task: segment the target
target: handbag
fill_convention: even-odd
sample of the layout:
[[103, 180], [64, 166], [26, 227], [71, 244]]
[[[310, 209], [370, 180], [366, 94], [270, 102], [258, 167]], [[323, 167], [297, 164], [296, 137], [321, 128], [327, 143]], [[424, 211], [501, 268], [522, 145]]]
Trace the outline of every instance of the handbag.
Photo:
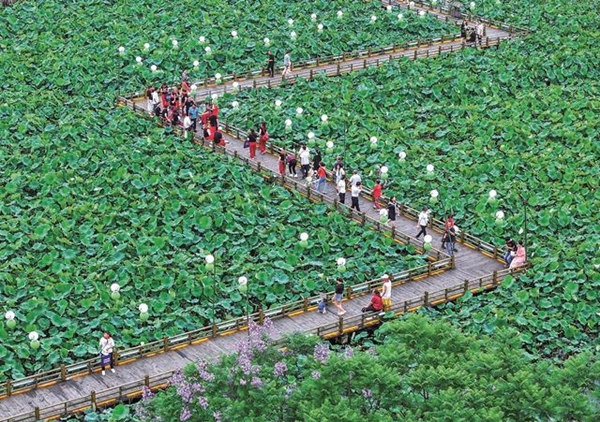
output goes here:
[[243, 146], [245, 148], [249, 148], [249, 141], [247, 140], [245, 140]]

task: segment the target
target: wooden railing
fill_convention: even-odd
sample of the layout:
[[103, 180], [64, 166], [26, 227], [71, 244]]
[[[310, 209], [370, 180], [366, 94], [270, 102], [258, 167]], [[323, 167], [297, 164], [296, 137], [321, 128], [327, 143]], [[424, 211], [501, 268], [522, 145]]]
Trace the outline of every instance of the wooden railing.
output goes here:
[[[491, 258], [498, 259], [502, 258], [502, 249], [473, 235], [461, 230], [457, 237], [458, 242], [478, 250], [484, 253]], [[384, 230], [394, 231], [394, 229], [381, 224], [375, 220], [353, 210], [348, 207], [338, 203], [335, 198], [328, 197], [328, 202], [332, 202], [343, 212], [348, 212], [356, 214], [351, 217], [360, 220], [364, 218], [376, 226], [378, 230]], [[247, 137], [247, 132], [236, 127], [226, 122], [222, 122], [224, 131], [241, 141]], [[407, 218], [411, 220], [418, 221], [419, 211], [404, 204], [398, 204], [399, 215]], [[296, 190], [300, 191], [306, 195], [307, 189], [309, 198], [311, 193], [309, 188], [295, 179], [282, 177], [286, 184], [292, 184]], [[444, 221], [434, 217], [429, 220], [430, 228], [440, 233], [444, 231]], [[423, 243], [412, 237], [403, 233], [399, 233], [398, 236], [402, 243], [417, 245], [422, 248]], [[267, 147], [271, 154], [277, 155], [285, 149], [275, 144], [272, 139], [267, 142]], [[363, 188], [361, 194], [364, 197], [372, 201], [372, 195], [370, 190]], [[386, 205], [389, 198], [383, 197], [379, 201]], [[313, 195], [323, 195], [313, 190]], [[330, 172], [327, 176], [332, 177]], [[254, 162], [250, 160], [250, 165]]]
[[[426, 292], [421, 296], [408, 300], [393, 304], [386, 313], [364, 313], [352, 316], [340, 316], [336, 322], [306, 330], [304, 334], [314, 334], [325, 339], [356, 331], [380, 324], [391, 314], [398, 316], [409, 312], [413, 312], [423, 307], [435, 306], [458, 299], [470, 291], [475, 294], [496, 288], [506, 276], [520, 273], [528, 267], [524, 266], [514, 269], [508, 269], [494, 272], [479, 278], [465, 281], [454, 286], [432, 292]], [[32, 411], [0, 420], [0, 422], [26, 422], [37, 421], [41, 419], [54, 419], [64, 415], [110, 406], [120, 402], [129, 401], [141, 396], [144, 388], [156, 390], [169, 386], [169, 380], [175, 371], [171, 371], [154, 376], [146, 376], [142, 379], [116, 387], [98, 392], [93, 391], [87, 396], [67, 401], [41, 409], [37, 407]], [[284, 345], [285, 339], [276, 344]], [[277, 318], [277, 314], [269, 318]], [[263, 318], [267, 316], [265, 312]], [[260, 319], [256, 321], [262, 323]]]

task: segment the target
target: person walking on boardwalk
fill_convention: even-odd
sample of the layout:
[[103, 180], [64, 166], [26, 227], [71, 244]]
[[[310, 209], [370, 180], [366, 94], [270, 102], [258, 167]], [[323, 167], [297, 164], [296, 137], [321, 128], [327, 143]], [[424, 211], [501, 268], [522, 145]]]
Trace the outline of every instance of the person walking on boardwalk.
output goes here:
[[284, 56], [283, 62], [283, 66], [284, 68], [282, 74], [282, 80], [283, 80], [290, 74], [291, 74], [292, 69], [292, 65], [291, 56], [289, 52], [286, 52]]
[[280, 153], [278, 163], [278, 168], [279, 174], [283, 177], [285, 176], [286, 158], [286, 154], [284, 150], [283, 149]]
[[397, 206], [397, 202], [396, 197], [392, 197], [388, 203], [387, 206], [388, 214], [388, 218], [390, 226], [395, 226], [396, 216]]
[[313, 158], [313, 169], [316, 173], [317, 172], [319, 168], [322, 161], [322, 156], [321, 152], [319, 148], [315, 148], [315, 150]]
[[100, 349], [100, 361], [103, 377], [105, 374], [105, 370], [108, 365], [110, 368], [111, 372], [115, 373], [113, 356], [115, 344], [113, 339], [109, 333], [105, 332], [99, 343]]
[[374, 204], [373, 208], [375, 209], [379, 209], [380, 208], [379, 199], [381, 198], [382, 194], [382, 186], [380, 180], [377, 180], [375, 185], [372, 191], [372, 195], [374, 200]]
[[352, 185], [351, 190], [351, 209], [355, 209], [356, 211], [360, 212], [359, 201], [360, 194], [362, 189], [362, 184], [359, 180], [355, 185]]
[[299, 151], [298, 154], [300, 158], [300, 162], [302, 171], [302, 178], [305, 179], [308, 175], [308, 174], [310, 167], [310, 152], [306, 145], [307, 144], [302, 143]]
[[456, 228], [452, 227], [445, 233], [445, 243], [447, 254], [450, 256], [454, 256], [456, 237], [455, 229]]
[[453, 215], [449, 214], [448, 214], [446, 218], [446, 220], [444, 224], [444, 232], [442, 236], [442, 242], [441, 246], [443, 250], [446, 246], [447, 234], [450, 229], [454, 229], [454, 219]]
[[392, 285], [390, 277], [386, 274], [383, 275], [382, 296], [381, 294], [383, 305], [383, 310], [386, 311], [390, 310], [391, 306]]
[[345, 204], [346, 186], [346, 181], [345, 176], [342, 176], [339, 180], [336, 185], [336, 187], [339, 197], [339, 201], [341, 204]]
[[197, 125], [198, 115], [199, 111], [194, 101], [192, 103], [189, 108], [189, 116], [192, 122], [192, 124], [191, 128], [194, 133], [197, 131]]
[[188, 92], [191, 90], [189, 84], [189, 75], [187, 74], [187, 70], [183, 70], [181, 77], [181, 83], [182, 89]]
[[426, 229], [429, 222], [429, 216], [431, 212], [432, 211], [426, 208], [423, 208], [418, 217], [418, 220], [417, 227], [420, 227], [420, 229], [416, 236], [416, 239], [418, 239], [422, 233], [426, 237], [427, 233]]
[[336, 163], [333, 168], [335, 177], [336, 185], [343, 177], [345, 180], [345, 171], [343, 167], [343, 166], [344, 165], [337, 162]]
[[362, 312], [378, 312], [382, 310], [383, 308], [383, 303], [381, 295], [381, 292], [377, 289], [376, 288], [373, 292], [373, 296], [371, 297], [371, 301], [369, 305], [366, 307], [362, 308]]
[[317, 175], [318, 179], [317, 184], [317, 190], [322, 193], [326, 195], [327, 193], [327, 180], [326, 176], [327, 176], [324, 162], [321, 161], [317, 170]]
[[287, 164], [288, 168], [288, 173], [289, 171], [290, 176], [296, 178], [297, 176], [296, 168], [297, 164], [297, 160], [295, 154], [292, 152], [288, 152], [286, 159]]
[[351, 177], [350, 178], [350, 182], [351, 186], [355, 186], [357, 183], [362, 182], [361, 177], [358, 173], [358, 171], [357, 170], [353, 170], [353, 173]]
[[468, 28], [467, 23], [464, 19], [461, 24], [461, 30], [460, 28], [461, 34], [461, 38], [465, 39], [466, 41], [467, 35], [467, 30]]
[[257, 145], [257, 135], [253, 128], [252, 128], [248, 134], [248, 138], [247, 138], [249, 149], [250, 154], [250, 158], [253, 159], [255, 158]]
[[264, 155], [266, 152], [266, 148], [267, 142], [269, 138], [269, 134], [266, 126], [266, 122], [263, 121], [260, 126], [259, 129], [259, 148], [260, 152]]
[[333, 299], [333, 303], [336, 308], [338, 308], [338, 313], [336, 313], [340, 316], [346, 313], [342, 305], [342, 301], [344, 292], [344, 285], [343, 280], [340, 276], [336, 282], [334, 298]]
[[484, 26], [481, 22], [477, 24], [476, 28], [477, 42], [480, 44], [478, 45], [482, 45], [482, 42], [484, 34]]
[[275, 59], [273, 54], [270, 50], [266, 53], [268, 57], [266, 61], [267, 61], [267, 70], [271, 78], [274, 77], [274, 71]]

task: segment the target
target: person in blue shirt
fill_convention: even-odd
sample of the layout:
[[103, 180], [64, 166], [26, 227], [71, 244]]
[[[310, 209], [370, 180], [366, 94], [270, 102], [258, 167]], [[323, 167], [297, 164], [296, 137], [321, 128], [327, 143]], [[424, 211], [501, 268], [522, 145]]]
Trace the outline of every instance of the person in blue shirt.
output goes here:
[[196, 132], [197, 124], [198, 113], [199, 111], [195, 103], [192, 103], [191, 107], [189, 109], [189, 116], [192, 122], [192, 124], [191, 128], [193, 132]]

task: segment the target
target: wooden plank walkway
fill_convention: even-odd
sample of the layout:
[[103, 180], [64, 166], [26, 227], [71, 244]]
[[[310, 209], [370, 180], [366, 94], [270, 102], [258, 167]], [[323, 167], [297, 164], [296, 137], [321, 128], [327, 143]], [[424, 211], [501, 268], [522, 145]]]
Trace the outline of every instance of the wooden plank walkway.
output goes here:
[[[118, 368], [115, 374], [109, 373], [104, 377], [97, 373], [88, 374], [56, 384], [0, 399], [0, 422], [9, 421], [17, 422], [35, 420], [33, 408], [51, 408], [42, 417], [61, 413], [61, 408], [74, 410], [64, 402], [71, 401], [89, 402], [92, 393], [112, 389], [109, 397], [113, 400], [121, 399], [127, 390], [124, 386], [134, 381], [137, 389], [146, 377], [164, 379], [166, 372], [178, 370], [189, 363], [199, 359], [214, 359], [223, 354], [233, 352], [246, 335], [245, 331], [238, 331], [225, 336], [219, 336], [206, 341], [134, 361]], [[501, 263], [468, 246], [457, 244], [458, 251], [455, 256], [455, 269], [417, 281], [413, 281], [394, 287], [392, 301], [396, 305], [409, 302], [435, 291], [443, 299], [444, 288], [453, 291], [466, 280], [479, 279], [480, 288], [484, 279], [487, 286], [491, 286], [488, 275], [503, 268]], [[387, 61], [404, 57], [413, 59], [433, 56], [447, 52], [454, 52], [466, 47], [461, 39], [443, 40], [433, 45], [418, 45], [399, 50], [388, 51], [384, 54], [301, 68], [293, 72], [293, 77], [311, 78], [316, 72], [325, 72], [331, 76], [379, 65]], [[313, 310], [299, 313], [292, 317], [287, 316], [274, 320], [274, 339], [295, 332], [315, 331], [321, 326], [342, 323], [331, 305], [329, 311], [323, 315]], [[358, 296], [344, 302], [347, 313], [343, 319], [354, 320], [361, 314], [361, 308], [369, 302], [369, 296]], [[242, 89], [259, 86], [276, 86], [281, 84], [281, 77], [270, 78], [261, 76], [236, 81]], [[497, 45], [500, 41], [514, 36], [509, 31], [486, 25], [487, 37], [483, 46]], [[195, 94], [198, 99], [215, 93], [219, 95], [232, 89], [234, 81], [230, 80], [221, 85], [200, 87]], [[241, 159], [248, 158], [249, 151], [243, 148], [242, 142], [230, 134], [225, 134], [227, 152], [238, 154]], [[398, 230], [410, 235], [417, 234], [416, 222], [412, 219], [399, 214], [396, 226]], [[270, 154], [262, 155], [258, 154], [256, 159], [264, 169], [277, 173], [278, 166], [276, 157]], [[366, 197], [360, 197], [360, 207], [368, 216], [379, 219], [378, 211], [373, 209], [373, 203]], [[418, 5], [413, 10], [426, 10], [441, 19], [459, 20], [437, 11], [431, 11]], [[430, 230], [436, 248], [440, 246], [441, 234]], [[136, 105], [144, 110], [146, 105], [144, 99], [135, 99]], [[329, 182], [327, 188], [330, 194], [335, 192], [334, 186]], [[407, 3], [392, 2], [399, 7], [407, 8]]]

